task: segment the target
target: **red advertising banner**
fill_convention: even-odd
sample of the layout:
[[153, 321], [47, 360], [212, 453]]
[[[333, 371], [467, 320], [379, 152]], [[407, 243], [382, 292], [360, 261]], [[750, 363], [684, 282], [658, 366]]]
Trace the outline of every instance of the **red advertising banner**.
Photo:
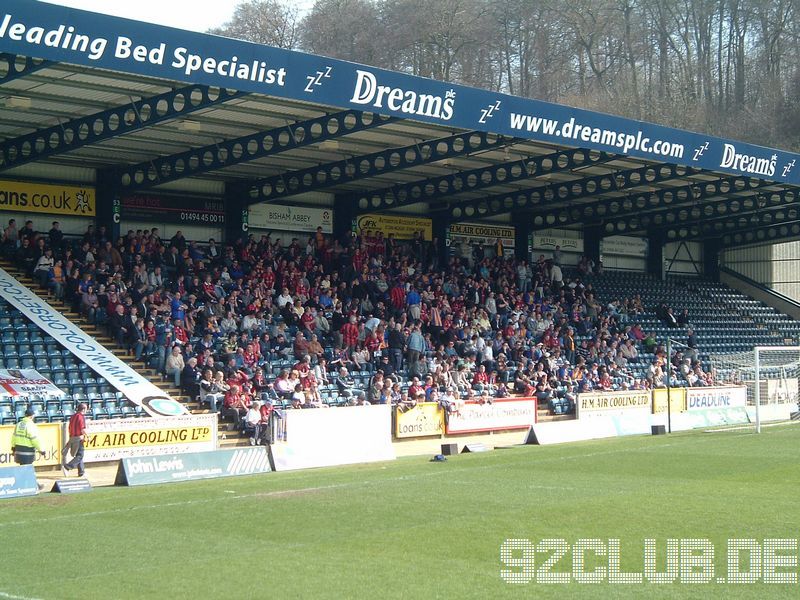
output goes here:
[[537, 402], [535, 397], [522, 397], [520, 398], [510, 398], [494, 399], [490, 402], [484, 402], [469, 401], [459, 406], [458, 410], [447, 415], [446, 434], [480, 432], [513, 429], [523, 429], [531, 426], [536, 422], [537, 414]]

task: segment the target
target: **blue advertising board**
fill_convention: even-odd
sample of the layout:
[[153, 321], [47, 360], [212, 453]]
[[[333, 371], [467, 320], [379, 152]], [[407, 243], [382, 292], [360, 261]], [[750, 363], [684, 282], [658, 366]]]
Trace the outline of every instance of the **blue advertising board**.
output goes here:
[[20, 466], [0, 468], [0, 499], [12, 498], [37, 495], [38, 491], [38, 486], [33, 465]]
[[211, 35], [186, 31], [27, 0], [4, 0], [0, 15], [0, 52], [10, 53], [123, 72], [270, 95], [345, 109], [356, 109], [420, 121], [626, 155], [788, 183], [800, 183], [800, 167], [797, 154], [609, 115], [380, 69], [334, 59]]
[[272, 471], [267, 448], [263, 446], [256, 446], [213, 451], [162, 455], [121, 459], [116, 478], [116, 484], [131, 486], [194, 480], [264, 473]]

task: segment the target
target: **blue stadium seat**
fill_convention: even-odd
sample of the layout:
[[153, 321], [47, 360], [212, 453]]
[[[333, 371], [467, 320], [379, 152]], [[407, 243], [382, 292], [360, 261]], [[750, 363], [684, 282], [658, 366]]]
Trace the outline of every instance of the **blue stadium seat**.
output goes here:
[[9, 405], [0, 404], [0, 423], [5, 425], [8, 424], [12, 424], [16, 422], [16, 418], [12, 409]]

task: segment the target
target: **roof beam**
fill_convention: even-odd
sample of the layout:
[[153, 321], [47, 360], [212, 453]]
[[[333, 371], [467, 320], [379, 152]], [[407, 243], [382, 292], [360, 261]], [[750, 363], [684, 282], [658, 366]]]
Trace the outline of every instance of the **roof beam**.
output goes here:
[[451, 219], [455, 220], [479, 218], [519, 211], [562, 205], [571, 201], [600, 196], [607, 193], [623, 191], [627, 188], [648, 185], [706, 172], [700, 169], [670, 164], [648, 166], [561, 183], [553, 184], [522, 191], [498, 195], [453, 205], [448, 208]]
[[290, 150], [320, 143], [327, 140], [334, 140], [352, 133], [372, 129], [399, 120], [395, 118], [354, 110], [343, 111], [289, 124], [269, 130], [189, 150], [181, 153], [156, 158], [152, 160], [114, 170], [113, 179], [121, 191], [131, 192], [278, 154]]
[[[758, 209], [756, 198], [763, 194], [752, 195], [744, 198], [728, 198], [721, 202], [700, 204], [701, 202], [728, 195], [761, 189], [774, 183], [747, 177], [727, 177], [711, 182], [704, 182], [630, 195], [625, 197], [604, 199], [591, 203], [584, 203], [532, 214], [533, 227], [557, 227], [575, 224], [606, 222], [605, 235], [615, 235], [637, 230], [645, 230], [651, 227], [661, 227], [680, 221], [691, 221]], [[777, 196], [773, 202], [780, 204], [784, 200]], [[767, 196], [772, 199], [773, 193], [763, 192]]]
[[147, 127], [223, 103], [231, 99], [245, 95], [245, 93], [236, 91], [199, 85], [192, 85], [100, 112], [79, 118], [15, 138], [0, 142], [0, 171], [8, 169], [97, 143], [104, 140], [141, 130]]
[[674, 225], [665, 232], [667, 241], [686, 239], [718, 238], [728, 235], [747, 232], [754, 229], [792, 222], [800, 221], [800, 207], [793, 201], [790, 205], [768, 210], [762, 210], [748, 214], [727, 216], [719, 219], [709, 220], [703, 222], [680, 225]]
[[721, 244], [723, 248], [734, 247], [738, 247], [746, 245], [756, 245], [768, 243], [776, 243], [792, 241], [800, 239], [800, 221], [788, 221], [784, 222], [777, 222], [771, 225], [755, 229], [749, 228], [744, 231], [726, 234], [721, 237]]
[[0, 86], [8, 83], [12, 81], [26, 76], [34, 72], [55, 64], [51, 61], [7, 53], [0, 53]]
[[[605, 223], [605, 235], [615, 235], [644, 230], [650, 227], [688, 226], [706, 232], [711, 228], [718, 234], [726, 227], [725, 223], [732, 222], [755, 215], [765, 210], [783, 210], [797, 203], [797, 194], [791, 190], [779, 190], [775, 191], [765, 191], [742, 197], [728, 197], [712, 203], [696, 204], [680, 207], [673, 207], [643, 215], [631, 214], [622, 219]], [[762, 180], [756, 180], [749, 188], [754, 191], [772, 184]], [[709, 237], [705, 233], [700, 237]]]
[[257, 180], [248, 184], [248, 203], [271, 201], [284, 197], [399, 171], [404, 169], [503, 147], [520, 140], [515, 138], [493, 135], [482, 132], [474, 131], [416, 143], [402, 147], [383, 150], [357, 157], [350, 158]]
[[410, 204], [438, 201], [465, 192], [471, 192], [499, 185], [505, 185], [562, 171], [594, 166], [615, 159], [614, 155], [582, 149], [571, 149], [540, 156], [528, 157], [493, 166], [478, 168], [429, 179], [411, 182], [372, 191], [358, 199], [358, 209], [359, 213], [387, 210]]

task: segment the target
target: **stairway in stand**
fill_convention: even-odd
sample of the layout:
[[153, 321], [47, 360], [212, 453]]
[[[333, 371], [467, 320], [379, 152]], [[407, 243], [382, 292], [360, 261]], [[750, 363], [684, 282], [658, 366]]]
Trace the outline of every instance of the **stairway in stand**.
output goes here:
[[[146, 378], [172, 398], [181, 402], [194, 414], [205, 414], [210, 411], [206, 406], [202, 406], [196, 399], [185, 395], [169, 381], [164, 379], [156, 370], [149, 367], [142, 361], [136, 361], [133, 353], [119, 347], [103, 328], [92, 324], [80, 314], [74, 311], [64, 302], [58, 299], [48, 290], [43, 289], [30, 277], [6, 259], [0, 259], [0, 266], [10, 274], [83, 330], [99, 342], [117, 357]], [[239, 437], [237, 433], [226, 431], [226, 424], [220, 423], [219, 446], [234, 446], [247, 444], [247, 440]]]

